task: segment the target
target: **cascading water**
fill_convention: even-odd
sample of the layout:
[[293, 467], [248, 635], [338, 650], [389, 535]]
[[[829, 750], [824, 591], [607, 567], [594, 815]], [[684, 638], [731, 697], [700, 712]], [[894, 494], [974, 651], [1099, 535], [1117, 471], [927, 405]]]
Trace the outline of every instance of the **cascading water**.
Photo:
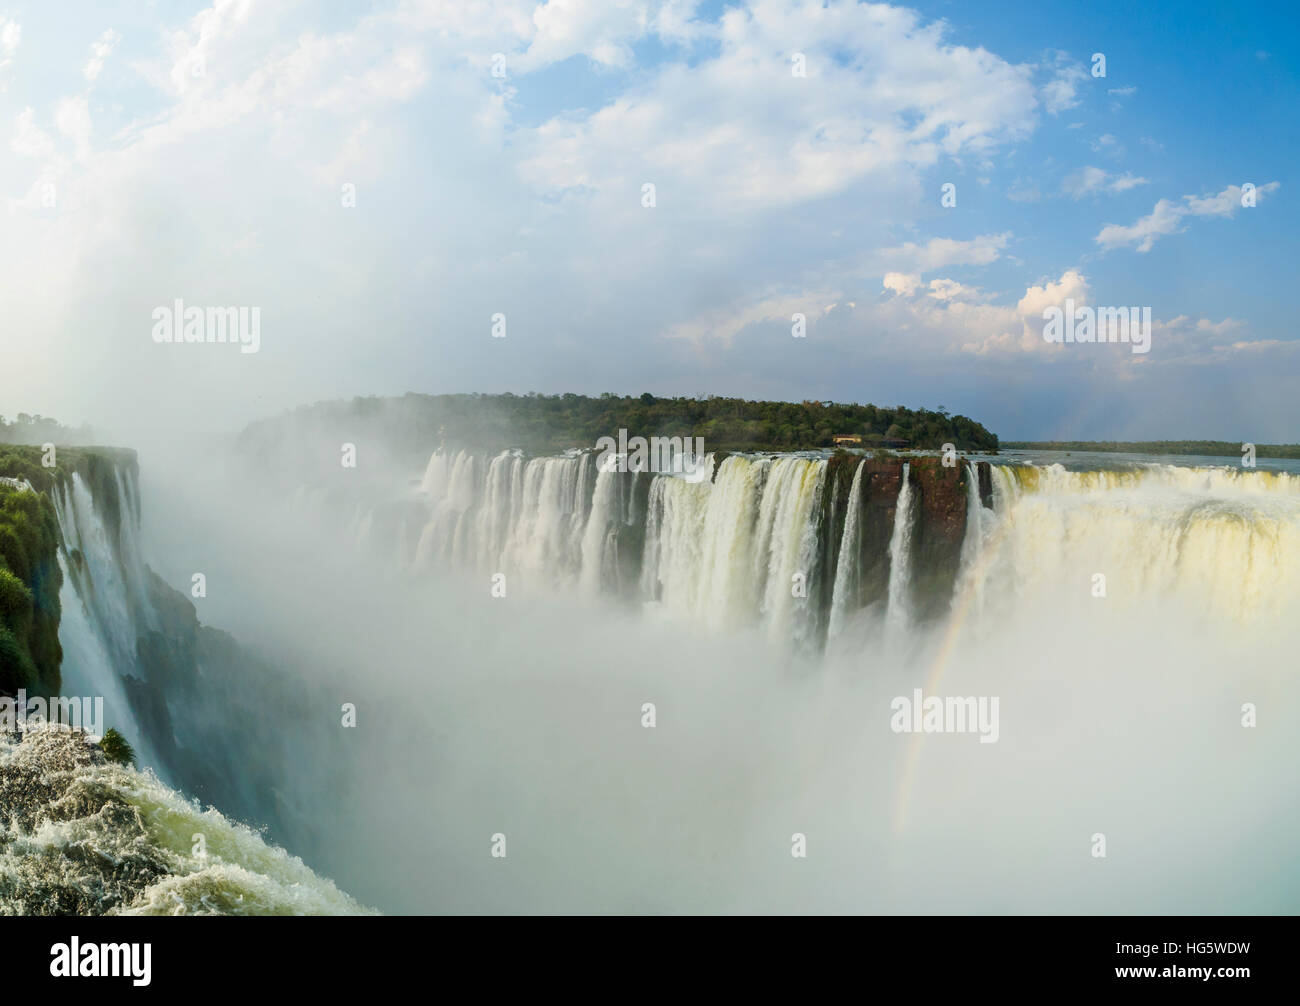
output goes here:
[[913, 520], [912, 491], [910, 480], [910, 464], [904, 462], [899, 494], [896, 505], [894, 527], [889, 547], [890, 563], [886, 617], [887, 631], [896, 636], [907, 631], [911, 621], [911, 576], [912, 570], [910, 558]]
[[865, 464], [857, 464], [852, 481], [838, 557], [828, 629], [828, 640], [837, 637], [843, 629], [847, 611], [857, 594], [859, 586], [861, 535], [859, 524], [861, 505], [862, 479], [866, 468]]
[[105, 704], [105, 716], [109, 723], [131, 737], [140, 737], [140, 732], [131, 710], [105, 640], [92, 624], [90, 616], [80, 597], [65, 556], [61, 552], [58, 559], [63, 578], [59, 594], [61, 613], [59, 636], [63, 653], [62, 668], [62, 691], [64, 695], [84, 697], [103, 697]]
[[[87, 744], [83, 735], [36, 727], [21, 736], [0, 734], [0, 915], [343, 915], [374, 914], [283, 850], [270, 845], [254, 830], [198, 805], [160, 783], [155, 776], [111, 763]], [[194, 844], [197, 834], [205, 839], [200, 851]]]
[[1207, 617], [1246, 620], [1280, 617], [1300, 604], [1300, 477], [1284, 472], [1191, 468], [1153, 464], [1127, 470], [1072, 472], [1061, 466], [993, 466], [994, 499], [1000, 509], [997, 534], [988, 536], [976, 578], [989, 604], [997, 597], [1003, 608], [1024, 597], [1076, 598], [1081, 584], [1105, 583], [1105, 597], [1121, 603], [1183, 603]]
[[131, 473], [116, 472], [113, 477], [118, 490], [118, 524], [110, 529], [85, 480], [75, 471], [65, 485], [52, 494], [64, 545], [58, 559], [65, 578], [60, 591], [61, 619], [59, 637], [65, 653], [63, 668], [65, 694], [104, 698], [105, 726], [114, 726], [132, 737], [143, 762], [162, 772], [162, 765], [134, 715], [125, 690], [124, 676], [137, 673], [137, 637], [155, 625], [156, 617], [146, 591], [147, 574], [138, 549], [134, 479]]
[[[717, 466], [713, 479], [694, 483], [679, 476], [597, 472], [593, 453], [525, 459], [516, 451], [485, 458], [463, 451], [451, 456], [440, 451], [432, 457], [421, 480], [430, 513], [417, 547], [417, 564], [462, 565], [520, 575], [527, 580], [656, 604], [662, 611], [726, 631], [761, 626], [772, 638], [800, 645], [837, 638], [861, 605], [883, 601], [885, 631], [894, 638], [948, 608], [945, 601], [922, 608], [922, 564], [933, 560], [934, 533], [918, 503], [917, 463], [903, 463], [891, 529], [875, 529], [878, 510], [867, 509], [865, 462], [854, 470], [833, 574], [821, 564], [827, 526], [834, 526], [824, 458], [729, 455]], [[1070, 472], [1061, 466], [991, 465], [993, 509], [985, 507], [979, 492], [980, 465], [968, 461], [952, 569], [943, 587], [978, 619], [991, 594], [1012, 605], [1030, 586], [1058, 579], [1067, 593], [1084, 573], [1107, 572], [1113, 587], [1132, 593], [1217, 593], [1213, 601], [1223, 611], [1257, 611], [1293, 594], [1296, 518], [1300, 478], [1288, 473], [1150, 465], [1115, 471]], [[877, 541], [872, 584], [868, 590], [862, 557], [869, 541]], [[912, 548], [927, 532], [932, 545], [918, 557]], [[939, 466], [925, 469], [928, 489]]]
[[580, 580], [583, 589], [593, 594], [599, 592], [606, 573], [606, 556], [613, 545], [614, 525], [618, 519], [619, 483], [616, 474], [612, 469], [597, 474], [590, 514], [585, 522], [585, 528], [581, 542], [581, 557]]
[[966, 471], [967, 493], [967, 520], [955, 593], [959, 596], [968, 589], [972, 594], [971, 600], [977, 613], [983, 610], [983, 584], [976, 568], [987, 540], [996, 522], [996, 516], [983, 506], [979, 485], [979, 470], [974, 462], [968, 462]]

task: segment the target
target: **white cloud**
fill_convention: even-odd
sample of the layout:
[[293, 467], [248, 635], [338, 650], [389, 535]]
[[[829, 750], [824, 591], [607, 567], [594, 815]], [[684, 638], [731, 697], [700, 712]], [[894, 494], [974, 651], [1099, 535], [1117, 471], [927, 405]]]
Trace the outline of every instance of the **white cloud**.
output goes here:
[[1258, 359], [1266, 355], [1282, 357], [1300, 352], [1300, 342], [1251, 337], [1250, 327], [1244, 319], [1224, 318], [1216, 321], [1206, 318], [1192, 319], [1184, 314], [1168, 320], [1153, 322], [1153, 343], [1160, 346], [1160, 358], [1163, 362], [1204, 366], [1220, 366], [1231, 357]]
[[[518, 68], [524, 72], [580, 54], [605, 67], [626, 67], [633, 61], [630, 43], [647, 32], [650, 15], [648, 4], [634, 0], [552, 0], [544, 5], [539, 5], [533, 15], [535, 31], [524, 54], [518, 61]], [[670, 13], [668, 24], [674, 24]]]
[[[1185, 220], [1194, 217], [1209, 216], [1231, 218], [1241, 206], [1242, 186], [1230, 185], [1217, 194], [1205, 197], [1183, 196], [1181, 203], [1163, 199], [1158, 201], [1150, 214], [1127, 226], [1107, 224], [1094, 239], [1104, 250], [1131, 245], [1140, 253], [1149, 252], [1158, 238], [1183, 231]], [[1256, 187], [1256, 197], [1259, 201], [1279, 188], [1281, 184], [1275, 181]]]
[[1062, 185], [1063, 192], [1075, 199], [1079, 199], [1086, 195], [1103, 193], [1118, 194], [1147, 183], [1147, 179], [1127, 173], [1120, 175], [1113, 174], [1095, 166], [1087, 166], [1065, 178]]
[[62, 99], [57, 103], [55, 111], [55, 125], [61, 133], [72, 140], [78, 159], [83, 160], [89, 155], [92, 126], [88, 103], [84, 96], [75, 96]]
[[930, 281], [922, 298], [913, 296], [923, 287], [919, 276], [894, 273], [886, 275], [883, 286], [896, 295], [883, 302], [878, 309], [884, 313], [865, 322], [872, 326], [902, 327], [910, 331], [925, 331], [936, 350], [977, 355], [1039, 353], [1049, 353], [1055, 348], [1042, 338], [1044, 307], [1063, 305], [1068, 297], [1080, 305], [1087, 304], [1090, 294], [1087, 280], [1076, 270], [1066, 270], [1060, 278], [1028, 287], [1015, 305], [991, 303], [992, 297], [979, 289], [947, 278], [937, 278]]
[[[1054, 366], [1059, 355], [1041, 339], [1041, 302], [1089, 292], [1076, 270], [1003, 295], [978, 290], [968, 270], [1007, 261], [1011, 232], [938, 238], [937, 181], [963, 178], [975, 203], [984, 177], [1024, 198], [1042, 178], [1011, 157], [1044, 116], [1041, 68], [1014, 65], [979, 47], [953, 45], [945, 25], [888, 5], [762, 0], [726, 8], [719, 22], [696, 19], [694, 2], [539, 5], [525, 0], [444, 0], [332, 15], [338, 28], [323, 32], [304, 6], [221, 1], [163, 34], [136, 65], [158, 92], [141, 103], [122, 75], [85, 66], [94, 99], [39, 100], [12, 119], [9, 199], [8, 239], [0, 245], [0, 300], [22, 341], [0, 369], [0, 395], [77, 421], [132, 411], [173, 414], [213, 428], [300, 401], [374, 390], [458, 390], [479, 386], [597, 391], [641, 373], [649, 389], [717, 390], [857, 380], [858, 362], [886, 357], [914, 370], [932, 388], [941, 354], [968, 387], [973, 368], [997, 369], [1028, 353]], [[204, 361], [158, 353], [148, 337], [149, 308], [176, 296], [264, 306], [265, 353]], [[511, 318], [507, 346], [473, 339], [496, 310]], [[1077, 76], [1062, 72], [1048, 111], [1083, 95]], [[97, 379], [106, 364], [133, 376], [131, 393]], [[630, 53], [654, 38], [655, 61], [625, 73]], [[1264, 341], [1225, 329], [1205, 351]], [[568, 58], [574, 62], [550, 80], [523, 76]], [[790, 339], [791, 314], [809, 317], [808, 340]], [[642, 182], [657, 183], [658, 207], [640, 207]], [[494, 52], [506, 53], [507, 79], [489, 73]], [[791, 53], [806, 55], [808, 77], [791, 76]], [[343, 184], [356, 184], [356, 207], [340, 208]], [[39, 200], [45, 182], [57, 182], [57, 207]], [[1103, 172], [1115, 192], [1141, 180]], [[148, 118], [115, 122], [117, 104]], [[1209, 214], [1215, 197], [1187, 206]]]
[[1103, 134], [1091, 142], [1091, 148], [1094, 152], [1106, 154], [1113, 157], [1118, 157], [1123, 154], [1124, 148], [1113, 134]]
[[[728, 305], [686, 322], [674, 326], [665, 334], [668, 338], [689, 340], [698, 344], [708, 340], [728, 347], [737, 334], [750, 325], [768, 322], [776, 322], [788, 326], [792, 325], [793, 314], [802, 313], [809, 322], [816, 316], [828, 313], [836, 307], [836, 295], [828, 290], [811, 292], [775, 294], [746, 306]], [[809, 307], [817, 304], [828, 305], [819, 309]]]
[[87, 81], [93, 84], [97, 79], [114, 47], [121, 37], [119, 33], [110, 27], [92, 44], [90, 56], [83, 69], [83, 75]]
[[1088, 72], [1080, 65], [1069, 61], [1068, 55], [1062, 52], [1053, 53], [1052, 77], [1041, 89], [1041, 96], [1046, 109], [1052, 116], [1081, 104], [1078, 94], [1079, 89], [1089, 77]]
[[217, 72], [223, 79], [230, 80], [238, 68], [229, 61], [223, 64], [216, 56], [233, 51], [233, 42], [250, 18], [254, 10], [253, 0], [216, 0], [213, 6], [202, 11], [192, 18], [187, 28], [170, 33], [169, 41], [171, 63], [169, 78], [175, 94], [183, 94], [207, 79], [210, 72]]
[[936, 278], [930, 282], [928, 296], [934, 299], [944, 301], [974, 301], [986, 299], [986, 295], [982, 294], [977, 288], [965, 285], [950, 279]]
[[1012, 237], [1011, 231], [998, 234], [984, 234], [969, 240], [959, 240], [947, 238], [934, 238], [922, 245], [909, 242], [897, 247], [885, 249], [878, 253], [884, 266], [919, 273], [929, 272], [956, 265], [984, 266], [996, 261]]
[[[838, 195], [854, 185], [874, 184], [877, 191], [915, 183], [919, 172], [946, 156], [976, 155], [1026, 136], [1035, 125], [1035, 98], [1027, 67], [1014, 67], [984, 50], [947, 44], [943, 24], [925, 24], [914, 11], [833, 1], [826, 6], [788, 0], [759, 0], [748, 8], [731, 8], [712, 32], [718, 52], [690, 69], [674, 62], [659, 67], [641, 84], [596, 111], [555, 117], [534, 132], [532, 151], [521, 168], [524, 179], [542, 192], [558, 193], [578, 189], [622, 199], [649, 180], [666, 194], [693, 191], [692, 211], [746, 215]], [[792, 76], [792, 53], [805, 55], [807, 78]]]
[[908, 274], [896, 272], [888, 272], [883, 278], [883, 288], [906, 298], [912, 296], [921, 284], [921, 278], [919, 274]]
[[11, 149], [20, 156], [36, 158], [48, 158], [54, 154], [54, 143], [50, 136], [38, 127], [35, 122], [35, 110], [27, 106], [15, 119], [14, 135], [11, 144]]
[[[4, 70], [12, 64], [14, 55], [21, 41], [22, 34], [21, 25], [16, 22], [0, 16], [0, 71]], [[4, 81], [0, 78], [0, 93], [4, 92], [5, 88]]]

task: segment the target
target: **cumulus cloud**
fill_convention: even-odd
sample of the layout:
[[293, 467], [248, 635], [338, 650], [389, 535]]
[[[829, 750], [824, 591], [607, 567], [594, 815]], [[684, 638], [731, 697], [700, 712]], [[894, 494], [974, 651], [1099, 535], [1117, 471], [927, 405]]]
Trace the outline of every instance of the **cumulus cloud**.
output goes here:
[[[889, 396], [935, 392], [945, 380], [977, 396], [971, 368], [990, 366], [998, 381], [1065, 358], [1041, 340], [1041, 301], [1089, 293], [1078, 271], [1016, 274], [1023, 231], [934, 236], [951, 221], [934, 198], [942, 180], [1006, 191], [1008, 163], [1047, 115], [1086, 93], [1068, 63], [1047, 65], [1061, 83], [1043, 95], [1044, 66], [1019, 65], [974, 44], [956, 45], [946, 24], [902, 8], [837, 0], [762, 0], [716, 13], [688, 0], [603, 3], [453, 0], [337, 13], [326, 30], [308, 7], [221, 0], [153, 34], [129, 32], [131, 76], [72, 61], [95, 89], [77, 97], [62, 86], [9, 113], [11, 158], [0, 162], [9, 211], [0, 252], [0, 298], [16, 340], [0, 369], [0, 398], [74, 422], [171, 415], [177, 426], [236, 427], [253, 414], [338, 395], [488, 389], [658, 392], [880, 394], [857, 376], [889, 374]], [[173, 299], [262, 306], [263, 351], [252, 356], [160, 352], [148, 337], [151, 308]], [[1088, 192], [1119, 191], [1139, 180], [1108, 172], [1081, 180]], [[1017, 167], [1013, 196], [1036, 197], [1042, 176]], [[121, 60], [129, 43], [100, 37], [90, 57]], [[509, 317], [509, 339], [489, 341], [485, 320], [500, 311]], [[1266, 341], [1245, 329], [1215, 336], [1222, 347]], [[1215, 196], [1173, 204], [1189, 213], [1213, 214]], [[808, 317], [807, 339], [790, 338], [794, 313]], [[641, 205], [644, 183], [656, 185], [656, 206]], [[131, 377], [109, 384], [99, 377], [108, 366]], [[892, 382], [910, 369], [917, 379], [910, 391]], [[495, 53], [505, 55], [505, 78], [491, 74]], [[996, 272], [998, 291], [971, 273]], [[803, 55], [806, 77], [792, 73], [794, 54]]]
[[[638, 189], [647, 180], [662, 189], [705, 191], [709, 198], [693, 204], [698, 210], [749, 214], [836, 195], [857, 184], [898, 185], [945, 156], [982, 153], [1030, 134], [1037, 104], [1028, 68], [1012, 65], [984, 50], [948, 44], [943, 24], [926, 24], [912, 10], [835, 1], [823, 6], [779, 0], [761, 0], [746, 8], [731, 8], [710, 33], [717, 52], [689, 70], [677, 63], [662, 67], [643, 84], [591, 113], [557, 116], [538, 129], [532, 154], [521, 167], [524, 179], [543, 192], [583, 190], [595, 197]], [[803, 56], [807, 77], [792, 74], [794, 54]]]
[[606, 0], [602, 2], [584, 2], [580, 0], [555, 0], [537, 8], [532, 17], [535, 28], [526, 50], [518, 62], [519, 69], [524, 72], [581, 54], [603, 67], [627, 67], [633, 60], [631, 43], [647, 33], [650, 19], [649, 4], [633, 0]]
[[1029, 286], [1015, 304], [995, 303], [992, 295], [975, 287], [946, 278], [935, 278], [924, 286], [925, 296], [915, 296], [923, 287], [919, 276], [893, 273], [885, 276], [884, 287], [897, 295], [883, 305], [892, 324], [930, 333], [934, 344], [944, 351], [982, 356], [1045, 353], [1057, 348], [1043, 340], [1043, 310], [1049, 306], [1062, 307], [1069, 298], [1081, 307], [1089, 302], [1090, 290], [1086, 278], [1077, 270], [1069, 269], [1056, 279]]
[[[1187, 195], [1179, 202], [1162, 199], [1157, 202], [1151, 213], [1126, 226], [1111, 224], [1105, 225], [1094, 240], [1105, 250], [1132, 245], [1140, 253], [1149, 252], [1159, 238], [1184, 231], [1186, 220], [1197, 217], [1210, 217], [1231, 218], [1242, 206], [1243, 187], [1230, 184], [1217, 194], [1200, 197]], [[1255, 187], [1255, 198], [1259, 200], [1279, 189], [1281, 184], [1275, 181]]]
[[883, 278], [883, 288], [904, 297], [911, 297], [921, 285], [921, 278], [919, 274], [908, 274], [896, 272], [888, 272]]

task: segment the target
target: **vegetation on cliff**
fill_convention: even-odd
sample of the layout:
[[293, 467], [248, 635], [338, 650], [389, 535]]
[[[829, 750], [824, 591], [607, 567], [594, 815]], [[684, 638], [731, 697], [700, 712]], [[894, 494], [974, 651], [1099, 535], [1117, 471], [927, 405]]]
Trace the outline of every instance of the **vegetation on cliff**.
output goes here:
[[58, 528], [53, 506], [47, 496], [0, 483], [0, 694], [14, 695], [21, 688], [44, 696], [58, 693], [62, 652], [58, 637], [60, 611], [58, 595], [62, 580], [57, 560]]
[[794, 403], [717, 397], [698, 398], [641, 396], [507, 394], [407, 395], [400, 398], [364, 398], [306, 406], [291, 414], [251, 425], [241, 436], [245, 446], [256, 449], [294, 427], [350, 433], [353, 438], [370, 431], [390, 446], [403, 445], [420, 455], [443, 439], [480, 450], [518, 446], [539, 454], [595, 444], [598, 439], [625, 429], [633, 436], [702, 437], [708, 451], [821, 449], [832, 446], [834, 435], [860, 435], [864, 447], [904, 443], [912, 448], [937, 449], [948, 442], [963, 450], [996, 450], [999, 439], [974, 420], [947, 411], [816, 401]]
[[56, 554], [61, 539], [51, 491], [66, 484], [75, 472], [83, 478], [105, 513], [110, 527], [117, 527], [123, 505], [136, 507], [138, 502], [121, 499], [118, 467], [136, 465], [134, 451], [106, 448], [56, 448], [53, 467], [45, 467], [46, 451], [36, 446], [0, 445], [0, 488], [0, 694], [14, 695], [22, 687], [33, 695], [53, 695], [59, 693], [62, 652], [58, 637], [60, 617], [59, 591], [63, 581]]
[[108, 760], [115, 763], [125, 765], [134, 765], [136, 761], [135, 753], [133, 748], [121, 733], [114, 728], [109, 728], [105, 733], [99, 743], [99, 748]]

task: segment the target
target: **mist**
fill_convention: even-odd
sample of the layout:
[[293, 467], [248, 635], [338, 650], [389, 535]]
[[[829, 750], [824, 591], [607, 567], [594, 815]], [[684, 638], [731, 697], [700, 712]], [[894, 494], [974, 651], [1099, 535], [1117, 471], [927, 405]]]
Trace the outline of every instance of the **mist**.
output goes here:
[[[691, 912], [1267, 913], [1293, 909], [1300, 887], [1292, 851], [1300, 834], [1300, 803], [1290, 782], [1298, 690], [1281, 672], [1300, 637], [1285, 620], [1206, 619], [1195, 590], [1154, 597], [1118, 588], [1103, 602], [1086, 595], [1096, 553], [1068, 551], [1021, 593], [984, 589], [980, 617], [951, 617], [895, 640], [882, 633], [880, 611], [863, 610], [822, 656], [794, 653], [754, 631], [712, 631], [659, 607], [511, 581], [506, 597], [492, 597], [489, 577], [464, 569], [404, 569], [391, 555], [360, 548], [344, 522], [253, 476], [232, 454], [142, 455], [145, 548], [174, 587], [203, 570], [209, 596], [194, 601], [203, 622], [228, 630], [336, 714], [294, 735], [303, 824], [314, 840], [297, 853], [363, 903], [394, 913]], [[920, 687], [926, 695], [998, 697], [1000, 739], [983, 745], [975, 734], [910, 734], [891, 731], [891, 701]], [[411, 493], [420, 471], [371, 465], [358, 496]], [[1259, 726], [1243, 729], [1242, 703], [1259, 705]], [[356, 704], [356, 727], [340, 726], [343, 703]], [[791, 856], [796, 834], [805, 837], [806, 857]], [[1105, 836], [1106, 857], [1092, 855], [1097, 833]], [[654, 727], [643, 726], [645, 703], [654, 703]], [[505, 857], [491, 855], [497, 836], [505, 836]]]

